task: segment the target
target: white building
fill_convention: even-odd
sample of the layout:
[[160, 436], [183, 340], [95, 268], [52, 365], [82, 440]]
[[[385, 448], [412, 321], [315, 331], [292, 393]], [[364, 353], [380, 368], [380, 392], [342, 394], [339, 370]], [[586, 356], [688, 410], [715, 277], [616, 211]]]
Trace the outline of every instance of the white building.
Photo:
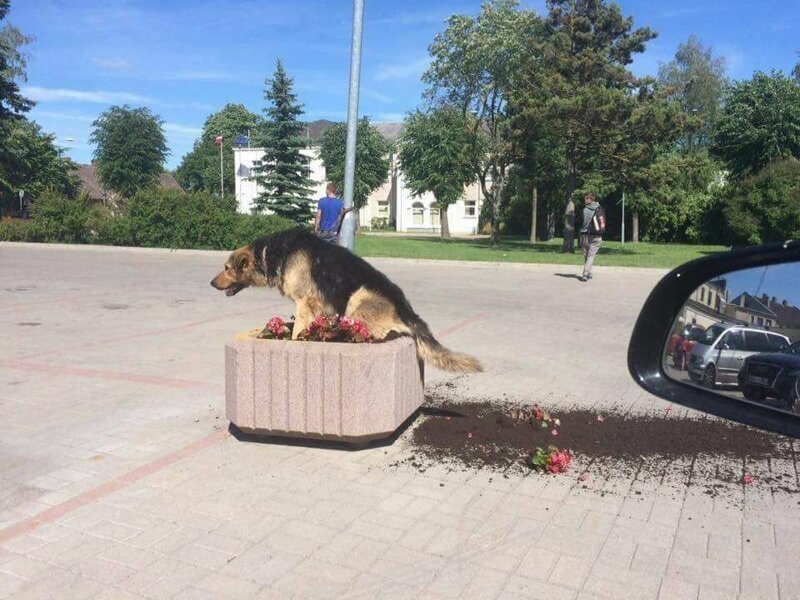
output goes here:
[[[393, 225], [394, 230], [401, 232], [422, 232], [439, 233], [441, 228], [441, 216], [431, 193], [414, 198], [406, 186], [396, 155], [392, 155], [390, 176], [383, 186], [372, 193], [366, 205], [359, 210], [359, 221], [362, 226], [371, 226], [380, 224]], [[253, 167], [259, 166], [264, 154], [264, 148], [234, 148], [235, 182], [235, 191], [239, 213], [250, 213], [259, 191], [257, 183], [253, 178]], [[476, 234], [482, 200], [479, 184], [474, 184], [466, 187], [463, 198], [448, 208], [449, 229], [452, 234]], [[320, 135], [329, 124], [325, 122], [316, 122], [309, 125], [309, 131], [314, 129], [314, 135], [310, 136], [311, 147], [300, 152], [308, 159], [308, 177], [314, 181], [313, 203], [325, 195], [326, 173], [317, 145]], [[400, 124], [379, 124], [374, 125], [390, 139], [396, 139], [401, 129]]]

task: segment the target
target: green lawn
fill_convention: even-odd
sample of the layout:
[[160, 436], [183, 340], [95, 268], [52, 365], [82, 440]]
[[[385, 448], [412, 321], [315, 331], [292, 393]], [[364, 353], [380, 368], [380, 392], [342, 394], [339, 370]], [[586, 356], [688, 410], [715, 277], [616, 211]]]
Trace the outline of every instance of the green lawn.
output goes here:
[[[569, 264], [579, 266], [583, 261], [579, 250], [573, 255], [561, 253], [561, 239], [532, 244], [525, 238], [503, 237], [500, 248], [491, 248], [487, 239], [462, 239], [442, 240], [438, 238], [392, 236], [388, 235], [359, 235], [355, 242], [355, 253], [367, 257], [395, 257], [419, 259], [535, 263]], [[677, 244], [625, 243], [604, 241], [596, 261], [598, 266], [614, 266], [671, 268], [693, 259], [725, 250], [725, 247]]]

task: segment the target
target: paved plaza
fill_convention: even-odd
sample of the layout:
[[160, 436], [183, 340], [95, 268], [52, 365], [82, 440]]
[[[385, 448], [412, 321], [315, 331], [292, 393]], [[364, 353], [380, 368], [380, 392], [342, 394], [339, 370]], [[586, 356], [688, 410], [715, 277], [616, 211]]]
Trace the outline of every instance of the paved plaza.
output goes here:
[[[239, 441], [229, 433], [224, 413], [223, 346], [233, 334], [258, 326], [274, 315], [290, 316], [294, 307], [273, 290], [247, 290], [230, 299], [208, 286], [225, 259], [226, 253], [0, 244], [0, 582], [0, 598], [444, 598], [635, 599], [800, 598], [800, 516], [796, 463], [774, 460], [748, 466], [758, 485], [729, 487], [710, 496], [699, 481], [718, 458], [701, 455], [681, 464], [665, 463], [662, 474], [596, 474], [581, 483], [574, 471], [562, 476], [502, 474], [434, 466], [423, 472], [402, 463], [410, 454], [408, 430], [393, 445], [362, 450]], [[475, 398], [540, 403], [555, 410], [578, 407], [664, 414], [670, 405], [643, 392], [629, 377], [625, 363], [629, 334], [642, 303], [663, 271], [602, 267], [602, 254], [592, 283], [577, 281], [578, 265], [499, 265], [383, 259], [371, 261], [401, 286], [417, 311], [446, 346], [478, 356], [486, 372], [459, 377], [428, 368], [426, 388], [459, 401]], [[792, 484], [782, 490], [758, 482], [770, 473], [792, 473]]]

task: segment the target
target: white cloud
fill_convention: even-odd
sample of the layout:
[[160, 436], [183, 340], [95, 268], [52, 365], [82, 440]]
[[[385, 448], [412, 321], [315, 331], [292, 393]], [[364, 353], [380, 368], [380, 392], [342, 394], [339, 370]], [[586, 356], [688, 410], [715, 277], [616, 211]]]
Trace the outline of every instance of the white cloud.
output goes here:
[[85, 122], [92, 122], [96, 119], [93, 117], [71, 113], [39, 110], [36, 107], [31, 114], [35, 119], [40, 118], [48, 118], [66, 120]]
[[119, 92], [96, 90], [89, 91], [60, 88], [48, 88], [36, 86], [27, 86], [22, 89], [22, 95], [38, 101], [69, 101], [104, 104], [125, 103], [148, 103], [152, 102], [151, 98], [128, 92]]
[[388, 112], [375, 115], [374, 122], [379, 123], [392, 123], [403, 122], [407, 114], [398, 112]]
[[92, 57], [92, 62], [104, 70], [115, 71], [120, 71], [129, 70], [131, 67], [131, 63], [125, 59], [110, 57], [102, 58]]
[[390, 103], [394, 101], [394, 97], [366, 88], [361, 88], [361, 93], [366, 96], [370, 97], [382, 103]]
[[411, 78], [419, 78], [427, 68], [430, 63], [428, 56], [414, 61], [408, 61], [391, 65], [381, 65], [374, 77], [375, 81], [401, 80]]
[[199, 136], [203, 130], [201, 128], [189, 126], [186, 126], [168, 122], [164, 124], [164, 129], [166, 132], [178, 134], [184, 134], [194, 136]]

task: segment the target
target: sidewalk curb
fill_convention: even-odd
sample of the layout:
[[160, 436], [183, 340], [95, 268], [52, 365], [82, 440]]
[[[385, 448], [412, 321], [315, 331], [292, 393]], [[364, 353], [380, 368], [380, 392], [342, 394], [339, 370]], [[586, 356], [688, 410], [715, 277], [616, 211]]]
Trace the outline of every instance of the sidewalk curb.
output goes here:
[[[138, 253], [160, 255], [226, 257], [230, 251], [226, 250], [179, 249], [82, 244], [71, 244], [0, 241], [0, 250], [6, 248], [42, 250], [47, 249], [56, 249], [70, 251]], [[480, 268], [512, 268], [524, 270], [536, 270], [543, 269], [552, 270], [556, 268], [580, 270], [581, 264], [577, 259], [575, 263], [526, 263], [522, 262], [453, 260], [447, 259], [421, 259], [400, 257], [364, 256], [368, 261], [375, 264], [386, 263], [419, 265], [420, 263], [465, 268], [475, 267]], [[595, 265], [594, 270], [601, 272], [633, 272], [647, 274], [664, 275], [672, 269], [665, 268], [609, 266]]]

